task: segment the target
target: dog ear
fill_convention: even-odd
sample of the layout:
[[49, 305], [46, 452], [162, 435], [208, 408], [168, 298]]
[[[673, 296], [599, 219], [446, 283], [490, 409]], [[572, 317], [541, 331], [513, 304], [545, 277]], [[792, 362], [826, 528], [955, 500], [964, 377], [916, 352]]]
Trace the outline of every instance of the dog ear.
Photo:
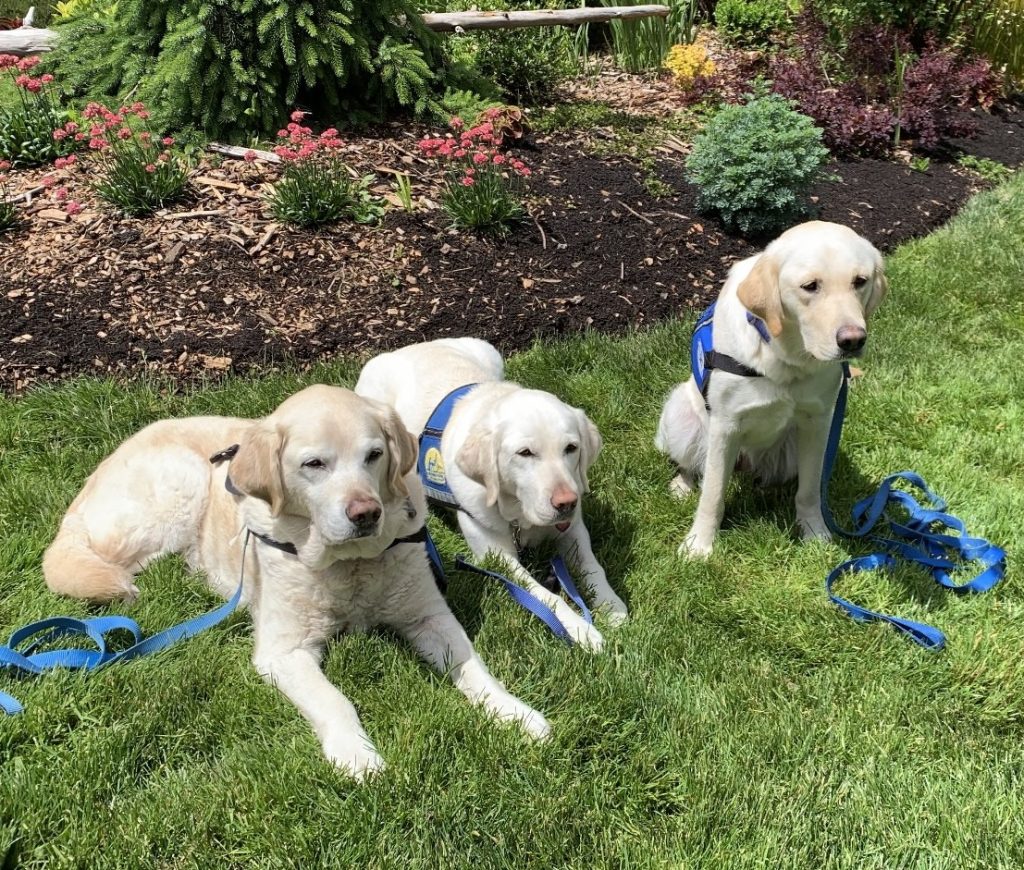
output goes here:
[[395, 410], [390, 406], [383, 406], [381, 424], [384, 432], [388, 451], [388, 485], [392, 492], [402, 497], [409, 497], [409, 491], [403, 478], [415, 467], [418, 455], [418, 441], [408, 430]]
[[881, 304], [888, 292], [888, 283], [884, 271], [884, 262], [880, 254], [878, 254], [875, 267], [872, 278], [873, 285], [871, 294], [865, 306], [865, 316], [870, 317], [877, 309]]
[[575, 409], [578, 419], [581, 442], [580, 447], [581, 452], [579, 468], [584, 492], [589, 492], [588, 470], [596, 460], [603, 446], [603, 440], [597, 427], [581, 409]]
[[491, 429], [483, 426], [477, 426], [470, 434], [456, 455], [456, 464], [462, 472], [475, 482], [485, 487], [486, 504], [489, 508], [497, 503], [500, 485], [498, 474], [498, 461], [495, 432]]
[[284, 443], [281, 432], [271, 423], [260, 421], [252, 425], [241, 440], [238, 451], [230, 463], [229, 471], [233, 484], [246, 495], [268, 502], [273, 516], [278, 516], [283, 509], [285, 500], [284, 487], [280, 458]]
[[747, 276], [739, 285], [737, 292], [737, 298], [749, 311], [765, 323], [771, 335], [775, 337], [781, 334], [783, 314], [779, 276], [779, 266], [775, 258], [762, 253]]

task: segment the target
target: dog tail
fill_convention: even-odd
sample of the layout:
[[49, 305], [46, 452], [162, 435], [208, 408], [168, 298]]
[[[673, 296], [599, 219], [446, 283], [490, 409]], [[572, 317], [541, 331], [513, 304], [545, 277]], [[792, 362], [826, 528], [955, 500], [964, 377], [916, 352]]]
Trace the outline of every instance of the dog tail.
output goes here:
[[105, 555], [94, 549], [85, 530], [80, 528], [76, 529], [69, 518], [62, 525], [55, 539], [45, 552], [43, 560], [43, 572], [48, 587], [55, 593], [102, 603], [107, 603], [115, 600], [134, 601], [139, 591], [133, 581], [134, 573], [119, 554], [113, 553]]

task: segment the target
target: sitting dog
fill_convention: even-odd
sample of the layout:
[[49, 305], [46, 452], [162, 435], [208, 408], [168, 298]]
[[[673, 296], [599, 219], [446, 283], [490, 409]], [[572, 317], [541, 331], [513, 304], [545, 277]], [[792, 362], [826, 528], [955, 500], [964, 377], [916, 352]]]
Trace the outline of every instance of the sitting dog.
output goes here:
[[422, 432], [439, 403], [452, 391], [465, 385], [476, 385], [455, 402], [436, 459], [459, 508], [458, 521], [469, 547], [478, 558], [491, 551], [505, 557], [515, 579], [553, 610], [574, 640], [593, 651], [602, 648], [602, 635], [559, 598], [540, 585], [519, 561], [518, 545], [529, 546], [553, 535], [560, 554], [576, 558], [594, 594], [595, 606], [604, 608], [612, 625], [625, 620], [627, 607], [609, 585], [604, 571], [595, 558], [578, 503], [588, 486], [587, 473], [603, 445], [597, 429], [583, 411], [568, 406], [551, 394], [504, 381], [504, 362], [496, 349], [480, 339], [460, 338], [421, 343], [375, 357], [366, 364], [356, 386], [356, 392], [393, 405], [410, 432]]
[[766, 484], [797, 478], [796, 517], [805, 538], [828, 538], [820, 498], [822, 466], [832, 414], [842, 377], [841, 362], [860, 355], [867, 339], [867, 320], [880, 304], [887, 290], [881, 254], [866, 240], [842, 225], [813, 221], [789, 229], [761, 253], [737, 263], [731, 269], [714, 309], [712, 334], [714, 355], [709, 364], [703, 392], [696, 376], [674, 389], [663, 407], [655, 444], [675, 462], [680, 472], [671, 485], [675, 493], [685, 497], [702, 477], [701, 492], [693, 525], [678, 552], [701, 557], [710, 553], [724, 513], [724, 494], [735, 466], [751, 470]]
[[252, 532], [245, 558], [243, 601], [251, 612], [255, 637], [253, 661], [261, 675], [278, 687], [311, 723], [329, 761], [358, 778], [383, 766], [351, 703], [327, 679], [319, 667], [326, 642], [334, 633], [387, 625], [397, 631], [435, 668], [451, 675], [459, 690], [499, 720], [515, 720], [533, 737], [544, 738], [550, 729], [544, 717], [511, 695], [489, 673], [435, 585], [421, 535], [426, 514], [425, 494], [414, 470], [416, 443], [392, 409], [339, 388], [315, 385], [295, 394], [263, 420], [204, 417], [159, 421], [130, 438], [98, 466], [68, 510], [44, 559], [45, 580], [53, 591], [94, 601], [133, 600], [138, 593], [133, 577], [150, 561], [166, 553], [181, 553], [194, 569], [205, 571], [210, 587], [228, 598], [238, 585], [247, 529]]

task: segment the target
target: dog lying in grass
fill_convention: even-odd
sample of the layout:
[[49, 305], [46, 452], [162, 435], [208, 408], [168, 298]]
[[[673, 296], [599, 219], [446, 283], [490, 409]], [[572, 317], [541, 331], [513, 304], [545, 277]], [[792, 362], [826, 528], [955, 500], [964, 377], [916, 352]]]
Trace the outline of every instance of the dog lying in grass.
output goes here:
[[678, 386], [665, 401], [655, 445], [670, 456], [680, 470], [671, 487], [681, 497], [688, 495], [701, 477], [701, 493], [692, 527], [679, 549], [680, 554], [701, 557], [710, 554], [723, 517], [725, 491], [734, 466], [750, 470], [765, 484], [797, 478], [796, 517], [804, 538], [828, 538], [820, 500], [822, 466], [832, 414], [841, 380], [841, 362], [860, 355], [867, 339], [867, 320], [883, 301], [887, 288], [881, 255], [869, 242], [844, 225], [813, 221], [791, 228], [759, 254], [734, 264], [718, 298], [713, 319], [713, 348], [739, 365], [740, 373], [713, 365], [703, 393], [695, 377]]
[[[182, 554], [193, 568], [204, 571], [211, 588], [228, 598], [238, 586], [246, 529], [253, 531], [245, 558], [243, 601], [251, 611], [255, 638], [253, 661], [258, 671], [288, 697], [313, 726], [328, 760], [358, 778], [384, 766], [350, 701], [327, 680], [319, 666], [327, 640], [336, 633], [387, 625], [406, 639], [429, 664], [450, 675], [460, 691], [497, 719], [517, 722], [531, 737], [544, 738], [550, 729], [543, 716], [511, 695], [491, 676], [437, 588], [422, 539], [404, 542], [423, 528], [426, 511], [425, 495], [414, 470], [417, 444], [391, 408], [336, 387], [314, 386], [295, 394], [263, 420], [199, 417], [156, 422], [126, 441], [97, 468], [69, 508], [44, 559], [45, 581], [54, 592], [96, 601], [136, 598], [135, 575], [150, 561], [169, 552]], [[227, 460], [214, 465], [210, 457], [219, 453]]]
[[587, 472], [603, 446], [598, 430], [582, 410], [570, 407], [551, 394], [504, 381], [504, 362], [496, 349], [480, 339], [460, 338], [421, 343], [378, 356], [366, 363], [356, 386], [356, 392], [393, 405], [410, 432], [422, 432], [437, 405], [452, 391], [464, 385], [478, 385], [456, 402], [440, 445], [443, 472], [460, 508], [457, 514], [462, 533], [477, 558], [493, 552], [505, 558], [513, 578], [553, 610], [572, 637], [585, 648], [599, 651], [603, 642], [601, 633], [535, 580], [519, 560], [517, 544], [528, 546], [553, 537], [559, 552], [577, 563], [592, 591], [595, 607], [604, 609], [612, 625], [627, 618], [627, 606], [608, 584], [605, 572], [594, 555], [580, 507], [581, 497], [588, 487]]

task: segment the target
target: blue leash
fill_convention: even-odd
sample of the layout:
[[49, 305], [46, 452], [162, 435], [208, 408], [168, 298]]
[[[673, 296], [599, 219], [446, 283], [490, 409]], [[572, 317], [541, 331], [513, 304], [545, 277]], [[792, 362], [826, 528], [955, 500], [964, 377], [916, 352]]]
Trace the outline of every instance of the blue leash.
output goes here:
[[[575, 643], [571, 636], [552, 609], [528, 591], [501, 574], [471, 564], [461, 555], [457, 555], [455, 562], [457, 568], [498, 580], [503, 584], [513, 600], [523, 608], [535, 616], [548, 627], [551, 632], [571, 646]], [[573, 581], [561, 556], [557, 556], [550, 562], [553, 575], [561, 588], [580, 611], [587, 624], [593, 624], [592, 613], [587, 607]]]
[[[934, 493], [919, 475], [909, 470], [887, 476], [874, 494], [856, 503], [852, 509], [853, 530], [840, 527], [829, 509], [828, 489], [837, 455], [846, 409], [850, 368], [844, 363], [842, 381], [834, 412], [824, 459], [821, 482], [822, 517], [831, 532], [844, 537], [866, 539], [887, 551], [848, 560], [832, 570], [824, 582], [830, 600], [857, 621], [885, 621], [928, 650], [941, 650], [945, 644], [945, 635], [935, 627], [900, 617], [883, 614], [859, 606], [834, 594], [832, 590], [834, 583], [847, 573], [895, 568], [901, 560], [924, 567], [941, 586], [957, 592], [984, 592], [996, 585], [1005, 574], [1006, 552], [983, 538], [968, 535], [964, 522], [946, 511], [946, 502]], [[951, 574], [959, 567], [968, 562], [980, 563], [981, 572], [963, 584], [954, 583]], [[884, 515], [890, 503], [906, 511], [907, 518], [901, 522]], [[911, 494], [894, 486], [901, 483], [920, 491], [928, 504], [922, 504]], [[872, 533], [881, 520], [886, 521], [891, 537], [882, 537]]]
[[[221, 622], [234, 612], [240, 600], [243, 587], [245, 558], [251, 532], [247, 531], [242, 551], [242, 569], [238, 587], [230, 599], [216, 609], [146, 638], [137, 623], [128, 617], [114, 615], [85, 619], [66, 617], [52, 617], [35, 622], [17, 630], [12, 634], [6, 647], [0, 647], [0, 667], [35, 675], [59, 668], [92, 671], [118, 662], [127, 661], [165, 649], [182, 640], [193, 637]], [[40, 646], [64, 636], [86, 636], [96, 648], [71, 648], [41, 652], [33, 652]], [[133, 645], [118, 652], [107, 651], [106, 637], [110, 632], [126, 630], [134, 637]], [[24, 706], [11, 695], [0, 690], [0, 709], [10, 716], [22, 712]], [[18, 647], [34, 638], [22, 652]]]

